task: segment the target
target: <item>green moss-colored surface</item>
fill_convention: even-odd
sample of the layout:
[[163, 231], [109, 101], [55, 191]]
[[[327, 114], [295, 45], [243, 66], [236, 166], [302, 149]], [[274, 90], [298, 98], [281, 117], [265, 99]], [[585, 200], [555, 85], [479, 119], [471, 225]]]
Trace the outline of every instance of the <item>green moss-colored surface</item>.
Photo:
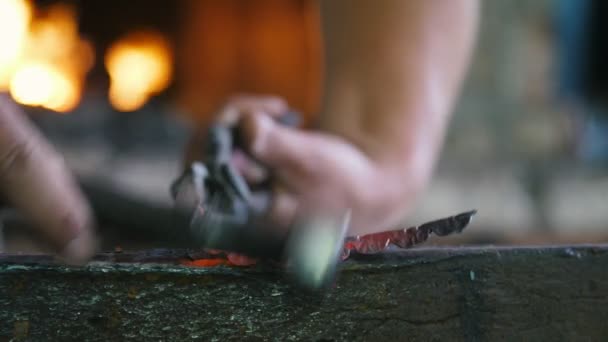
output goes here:
[[608, 246], [582, 247], [575, 248], [463, 249], [430, 249], [363, 258], [345, 263], [335, 287], [325, 294], [304, 294], [288, 284], [277, 271], [260, 267], [249, 269], [222, 267], [206, 269], [195, 269], [171, 265], [98, 262], [78, 269], [47, 263], [18, 262], [20, 257], [0, 256], [0, 341], [13, 339], [36, 340], [256, 340], [446, 340], [494, 340], [498, 339], [563, 340], [582, 339], [603, 340], [608, 338], [608, 327], [605, 323], [608, 313]]

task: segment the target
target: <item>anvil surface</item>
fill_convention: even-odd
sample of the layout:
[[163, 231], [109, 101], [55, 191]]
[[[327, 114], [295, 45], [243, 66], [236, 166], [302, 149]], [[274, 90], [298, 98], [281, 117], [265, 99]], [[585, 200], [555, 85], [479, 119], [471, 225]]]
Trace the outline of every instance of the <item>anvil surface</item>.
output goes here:
[[219, 340], [276, 341], [295, 340], [329, 341], [334, 340], [404, 340], [413, 341], [454, 340], [471, 341], [494, 340], [607, 340], [608, 333], [608, 245], [579, 245], [574, 246], [536, 247], [425, 248], [368, 256], [357, 256], [345, 262], [333, 289], [323, 294], [305, 294], [290, 286], [272, 265], [259, 265], [249, 268], [227, 267], [195, 268], [178, 265], [188, 253], [183, 250], [158, 250], [101, 254], [85, 267], [70, 267], [57, 264], [48, 256], [0, 254], [0, 341], [17, 340]]

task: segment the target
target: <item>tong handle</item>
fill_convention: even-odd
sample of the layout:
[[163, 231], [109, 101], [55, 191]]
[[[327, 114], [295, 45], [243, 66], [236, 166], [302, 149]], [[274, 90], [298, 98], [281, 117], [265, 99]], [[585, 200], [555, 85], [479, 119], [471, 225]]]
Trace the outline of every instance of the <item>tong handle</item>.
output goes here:
[[[264, 208], [270, 204], [270, 196], [271, 176], [270, 178], [250, 189], [251, 191], [257, 193], [254, 197], [258, 199], [255, 204], [253, 202], [252, 204], [256, 213], [260, 213], [265, 212], [266, 208]], [[284, 126], [294, 128], [298, 127], [302, 121], [302, 117], [300, 113], [296, 111], [291, 110], [282, 115], [275, 118], [275, 121]], [[243, 147], [238, 130], [238, 127], [235, 127], [232, 132], [233, 148]]]
[[300, 113], [296, 111], [288, 111], [288, 112], [281, 116], [277, 118], [276, 119], [277, 122], [288, 127], [290, 127], [294, 128], [299, 126], [302, 122], [302, 117]]
[[[275, 118], [276, 122], [287, 127], [295, 128], [299, 126], [302, 121], [302, 117], [300, 113], [296, 111], [291, 110], [280, 116]], [[240, 137], [238, 125], [231, 129], [232, 143], [232, 148], [243, 147], [243, 143]]]

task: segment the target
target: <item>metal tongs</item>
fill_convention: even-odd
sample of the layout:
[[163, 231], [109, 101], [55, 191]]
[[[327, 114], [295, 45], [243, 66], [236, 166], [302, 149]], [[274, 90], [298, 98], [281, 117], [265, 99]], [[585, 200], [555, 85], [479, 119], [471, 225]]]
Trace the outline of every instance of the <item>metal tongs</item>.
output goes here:
[[[379, 253], [391, 245], [406, 248], [425, 241], [432, 232], [440, 236], [462, 231], [476, 212], [471, 211], [411, 228], [361, 236], [346, 237], [350, 221], [350, 211], [334, 217], [313, 217], [295, 222], [287, 234], [268, 226], [268, 222], [265, 218], [271, 202], [270, 187], [252, 189], [231, 163], [231, 158], [234, 148], [238, 147], [238, 137], [236, 129], [217, 123], [209, 129], [206, 146], [202, 160], [192, 163], [171, 186], [177, 217], [186, 218], [189, 229], [189, 237], [194, 245], [205, 248], [241, 253], [253, 257], [280, 259], [286, 261], [297, 283], [311, 289], [318, 289], [330, 283], [334, 276], [340, 258], [345, 259], [352, 253]], [[299, 120], [299, 114], [292, 112], [279, 119], [286, 125], [296, 126]]]
[[181, 218], [188, 214], [191, 235], [201, 247], [218, 249], [246, 254], [255, 257], [280, 258], [285, 245], [285, 235], [272, 231], [264, 217], [269, 210], [271, 193], [269, 188], [252, 189], [231, 162], [231, 157], [238, 144], [236, 129], [222, 124], [217, 124], [209, 128], [204, 154], [202, 160], [193, 162], [171, 186], [171, 192], [175, 202], [175, 209]]

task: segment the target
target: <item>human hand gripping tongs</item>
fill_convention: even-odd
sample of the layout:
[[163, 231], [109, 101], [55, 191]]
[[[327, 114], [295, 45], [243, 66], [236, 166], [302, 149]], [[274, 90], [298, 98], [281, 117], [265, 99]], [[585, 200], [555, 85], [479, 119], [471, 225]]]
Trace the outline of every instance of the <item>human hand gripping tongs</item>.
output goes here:
[[[462, 231], [468, 224], [475, 211], [471, 211], [411, 228], [361, 236], [346, 237], [351, 213], [347, 211], [336, 217], [309, 217], [304, 220], [296, 220], [287, 232], [282, 229], [273, 229], [267, 216], [271, 201], [270, 183], [253, 190], [230, 161], [235, 148], [240, 147], [236, 129], [222, 124], [214, 124], [209, 130], [202, 159], [192, 163], [172, 185], [171, 190], [175, 203], [176, 216], [188, 221], [178, 223], [189, 227], [189, 238], [191, 243], [202, 248], [215, 249], [244, 254], [251, 257], [264, 258], [285, 261], [292, 277], [299, 285], [312, 289], [317, 289], [327, 286], [334, 278], [338, 263], [353, 253], [371, 254], [380, 252], [393, 245], [404, 249], [425, 241], [431, 233], [441, 236]], [[299, 114], [291, 112], [278, 119], [281, 123], [291, 126], [298, 126]]]

